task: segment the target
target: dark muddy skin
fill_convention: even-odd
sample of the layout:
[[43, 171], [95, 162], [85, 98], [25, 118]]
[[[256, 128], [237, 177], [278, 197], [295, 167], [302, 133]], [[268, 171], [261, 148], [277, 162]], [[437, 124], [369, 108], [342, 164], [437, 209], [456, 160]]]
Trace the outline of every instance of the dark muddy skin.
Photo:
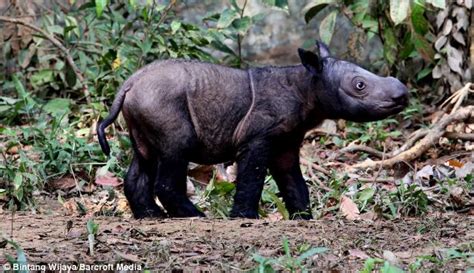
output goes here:
[[[277, 183], [287, 208], [292, 218], [311, 219], [308, 189], [300, 169], [299, 150], [306, 132], [319, 124], [325, 119], [343, 119], [360, 122], [379, 120], [400, 112], [408, 103], [408, 90], [400, 81], [391, 77], [380, 77], [352, 63], [331, 57], [327, 48], [318, 42], [315, 52], [298, 49], [302, 64], [288, 67], [266, 67], [243, 70], [193, 61], [176, 60], [158, 61], [144, 67], [129, 78], [118, 93], [112, 106], [110, 115], [98, 127], [99, 141], [105, 153], [110, 153], [103, 129], [111, 124], [121, 109], [127, 123], [134, 149], [134, 157], [124, 184], [126, 197], [136, 218], [153, 217], [184, 217], [205, 216], [190, 201], [186, 195], [186, 179], [188, 163], [213, 164], [231, 161], [237, 161], [237, 181], [231, 217], [258, 218], [258, 206], [265, 178], [268, 170]], [[167, 212], [158, 207], [154, 201], [156, 195]]]

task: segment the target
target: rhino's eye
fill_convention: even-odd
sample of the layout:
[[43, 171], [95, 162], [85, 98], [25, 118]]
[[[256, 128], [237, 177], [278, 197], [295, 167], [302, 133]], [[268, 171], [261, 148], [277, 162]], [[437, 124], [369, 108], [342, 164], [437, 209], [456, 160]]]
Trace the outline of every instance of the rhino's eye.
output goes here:
[[364, 82], [360, 81], [357, 81], [355, 84], [355, 88], [360, 91], [364, 90], [366, 86]]

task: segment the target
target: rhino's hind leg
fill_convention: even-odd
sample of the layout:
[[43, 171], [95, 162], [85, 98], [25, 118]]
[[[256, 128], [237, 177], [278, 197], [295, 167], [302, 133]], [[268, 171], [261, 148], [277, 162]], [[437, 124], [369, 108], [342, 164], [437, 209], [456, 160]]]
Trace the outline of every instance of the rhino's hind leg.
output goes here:
[[151, 164], [142, 158], [135, 152], [129, 169], [126, 176], [124, 186], [125, 194], [134, 216], [136, 219], [151, 217], [155, 217], [162, 218], [166, 216], [162, 209], [155, 203], [153, 189], [156, 173], [156, 164]]
[[164, 158], [160, 158], [158, 164], [158, 168], [155, 183], [155, 191], [161, 203], [171, 217], [205, 217], [205, 214], [198, 210], [186, 195], [186, 186], [187, 168], [188, 162], [180, 160], [176, 160]]

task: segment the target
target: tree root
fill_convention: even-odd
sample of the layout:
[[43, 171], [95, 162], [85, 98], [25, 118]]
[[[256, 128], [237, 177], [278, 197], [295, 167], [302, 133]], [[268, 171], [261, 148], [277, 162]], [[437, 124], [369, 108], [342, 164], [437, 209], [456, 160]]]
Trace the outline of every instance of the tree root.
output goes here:
[[343, 153], [359, 151], [364, 152], [370, 154], [379, 158], [383, 158], [383, 152], [381, 152], [373, 148], [363, 145], [352, 144], [348, 146], [341, 149], [338, 154], [343, 154]]
[[464, 139], [470, 138], [472, 134], [458, 134], [446, 133], [446, 127], [453, 122], [457, 122], [474, 117], [474, 106], [469, 106], [460, 108], [454, 112], [441, 118], [431, 129], [425, 129], [415, 132], [409, 140], [401, 148], [390, 154], [390, 158], [378, 161], [365, 161], [348, 167], [351, 168], [358, 169], [363, 168], [390, 167], [397, 163], [411, 161], [419, 157], [431, 147], [435, 145], [439, 139], [445, 135], [451, 137], [460, 136]]

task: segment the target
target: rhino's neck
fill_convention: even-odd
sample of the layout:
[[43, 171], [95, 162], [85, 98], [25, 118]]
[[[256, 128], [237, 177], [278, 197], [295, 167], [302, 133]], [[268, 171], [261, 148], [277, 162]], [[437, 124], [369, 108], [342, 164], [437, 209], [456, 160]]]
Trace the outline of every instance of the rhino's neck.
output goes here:
[[303, 65], [298, 65], [294, 66], [281, 68], [285, 74], [290, 87], [290, 91], [294, 92], [295, 96], [298, 96], [302, 102], [301, 117], [305, 127], [311, 128], [317, 125], [324, 120], [332, 117], [332, 109], [330, 109], [329, 105], [324, 105], [319, 96], [323, 92], [324, 86], [321, 80], [311, 75]]
[[320, 101], [318, 91], [322, 90], [316, 78], [312, 77], [302, 65], [294, 65], [296, 66], [278, 67], [269, 67], [253, 68], [248, 72], [252, 75], [255, 85], [255, 107], [252, 111], [253, 115], [262, 117], [269, 122], [271, 127], [280, 128], [283, 132], [296, 131], [305, 131], [314, 127], [328, 117], [328, 112], [325, 107]]

